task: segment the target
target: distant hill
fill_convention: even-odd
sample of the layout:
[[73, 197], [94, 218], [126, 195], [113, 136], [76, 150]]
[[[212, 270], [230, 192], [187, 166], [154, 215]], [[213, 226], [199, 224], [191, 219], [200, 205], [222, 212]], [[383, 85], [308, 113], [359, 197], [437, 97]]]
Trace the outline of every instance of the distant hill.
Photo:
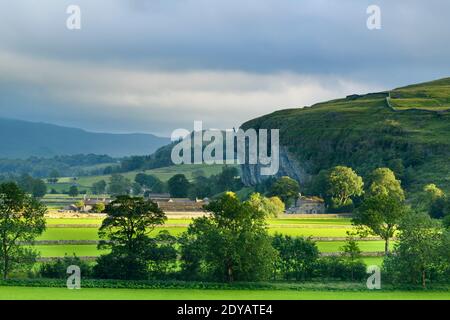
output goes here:
[[[400, 88], [390, 91], [360, 95], [351, 95], [344, 98], [316, 104], [310, 107], [282, 110], [246, 122], [242, 127], [260, 129], [280, 129], [281, 158], [279, 175], [288, 175], [297, 179], [303, 186], [307, 186], [310, 180], [322, 170], [338, 165], [351, 166], [364, 176], [377, 167], [385, 166], [394, 170], [409, 193], [415, 193], [421, 190], [426, 183], [434, 183], [450, 193], [450, 77], [439, 80]], [[243, 181], [249, 186], [259, 182], [263, 177], [259, 176], [259, 167], [243, 165]]]
[[7, 119], [0, 118], [0, 158], [27, 158], [31, 156], [44, 157], [51, 157], [61, 155], [90, 154], [105, 154], [114, 157], [121, 157], [135, 155], [147, 155], [152, 153], [162, 146], [170, 143], [170, 139], [148, 134], [124, 134], [94, 133], [79, 129], [66, 127], [43, 123], [39, 123]]

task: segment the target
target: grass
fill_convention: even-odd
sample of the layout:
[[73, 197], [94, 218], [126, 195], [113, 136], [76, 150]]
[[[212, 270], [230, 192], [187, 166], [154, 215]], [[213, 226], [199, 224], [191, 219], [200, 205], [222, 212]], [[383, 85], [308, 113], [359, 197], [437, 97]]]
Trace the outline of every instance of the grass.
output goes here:
[[306, 290], [302, 291], [288, 290], [200, 290], [178, 289], [106, 289], [100, 288], [73, 290], [62, 288], [20, 287], [0, 287], [0, 299], [5, 300], [117, 300], [233, 300], [361, 300], [365, 299], [374, 300], [450, 300], [450, 293], [445, 291], [339, 291], [312, 291]]
[[83, 256], [98, 256], [103, 253], [107, 253], [107, 250], [98, 250], [96, 245], [37, 245], [33, 248], [41, 253], [41, 257], [63, 257], [66, 255], [76, 255], [80, 257]]
[[[51, 223], [42, 236], [38, 237], [37, 240], [98, 240], [97, 232], [100, 224], [92, 224], [92, 227], [74, 227], [54, 228]], [[352, 228], [320, 228], [296, 226], [289, 225], [284, 227], [279, 225], [269, 227], [269, 233], [273, 235], [275, 233], [292, 236], [313, 237], [346, 237], [346, 232], [352, 230]], [[187, 230], [187, 224], [180, 224], [180, 227], [175, 224], [172, 226], [157, 227], [151, 234], [155, 234], [160, 231], [166, 230], [172, 235], [177, 236]], [[85, 223], [89, 224], [89, 221], [79, 223]]]
[[68, 225], [89, 224], [96, 225], [100, 226], [102, 222], [102, 219], [92, 218], [47, 218], [46, 221], [47, 227], [51, 227], [53, 225], [57, 225], [61, 224]]
[[[359, 242], [358, 243], [360, 248], [362, 252], [377, 252], [384, 251], [384, 241], [361, 241]], [[341, 251], [340, 248], [346, 243], [343, 241], [334, 241], [326, 242], [318, 241], [317, 244], [318, 247], [320, 252], [337, 252]], [[391, 243], [391, 247], [393, 247], [394, 243], [392, 241]]]
[[[343, 218], [326, 218], [322, 219], [312, 218], [311, 219], [305, 218], [280, 218], [276, 219], [268, 219], [268, 224], [272, 226], [285, 225], [298, 225], [299, 227], [304, 226], [311, 227], [309, 226], [314, 225], [338, 227], [346, 228], [351, 226], [351, 219]], [[66, 224], [95, 224], [100, 225], [103, 219], [93, 218], [46, 218], [47, 225]], [[187, 225], [191, 223], [193, 219], [188, 219], [172, 218], [169, 216], [165, 224], [174, 224]]]
[[43, 235], [36, 239], [38, 240], [98, 240], [98, 230], [95, 228], [48, 228]]
[[366, 264], [368, 266], [372, 265], [376, 265], [381, 267], [383, 262], [383, 257], [363, 257], [362, 259]]
[[[146, 170], [144, 173], [154, 175], [163, 181], [167, 181], [176, 174], [184, 174], [189, 180], [193, 180], [193, 174], [195, 171], [202, 170], [207, 177], [220, 173], [222, 171], [223, 165], [218, 165], [195, 164], [191, 165], [176, 165], [168, 167]], [[72, 184], [76, 183], [79, 187], [80, 190], [88, 190], [91, 188], [92, 184], [101, 180], [108, 182], [111, 175], [99, 175], [95, 176], [91, 176], [79, 177], [75, 182], [72, 177], [66, 177], [60, 178], [57, 184], [49, 185], [49, 189], [53, 188], [58, 191], [63, 190], [67, 190]], [[135, 177], [138, 173], [142, 173], [145, 171], [132, 171], [121, 174], [134, 182]]]
[[422, 84], [413, 85], [397, 89], [391, 91], [391, 97], [390, 102], [393, 107], [398, 110], [417, 109], [440, 111], [450, 109], [450, 78], [446, 78]]
[[[98, 251], [96, 245], [65, 245], [36, 245], [34, 248], [41, 253], [41, 257], [61, 257], [65, 255], [65, 254], [70, 255], [76, 254], [78, 256], [97, 256], [104, 252], [102, 251]], [[318, 241], [317, 245], [320, 251], [325, 253], [332, 252], [340, 252], [341, 247], [344, 245], [344, 241], [338, 241], [326, 242]], [[384, 251], [384, 241], [373, 241], [367, 242], [359, 242], [359, 246], [363, 252], [379, 252]], [[382, 260], [373, 258], [372, 262], [378, 263]]]

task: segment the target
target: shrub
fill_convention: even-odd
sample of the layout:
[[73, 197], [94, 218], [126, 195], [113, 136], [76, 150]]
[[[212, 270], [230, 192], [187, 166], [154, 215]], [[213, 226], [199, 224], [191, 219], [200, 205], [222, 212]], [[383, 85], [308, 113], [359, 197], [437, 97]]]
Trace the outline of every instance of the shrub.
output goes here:
[[82, 260], [74, 255], [75, 256], [66, 256], [63, 258], [59, 258], [55, 261], [50, 262], [42, 264], [39, 270], [39, 275], [44, 278], [51, 278], [60, 279], [67, 278], [68, 274], [67, 273], [67, 268], [72, 265], [76, 265], [76, 266], [80, 267], [82, 277], [90, 277], [92, 274], [92, 267], [86, 262]]
[[366, 266], [364, 262], [360, 261], [347, 261], [341, 257], [324, 257], [318, 259], [314, 268], [315, 272], [315, 277], [329, 278], [333, 279], [346, 280], [354, 280], [359, 281], [364, 279], [367, 277], [366, 270]]

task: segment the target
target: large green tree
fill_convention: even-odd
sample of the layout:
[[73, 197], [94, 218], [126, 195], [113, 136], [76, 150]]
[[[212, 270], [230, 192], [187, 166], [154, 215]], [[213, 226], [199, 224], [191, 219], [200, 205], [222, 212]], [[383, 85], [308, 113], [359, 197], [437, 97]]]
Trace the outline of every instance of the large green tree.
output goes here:
[[252, 193], [247, 201], [247, 203], [257, 210], [263, 211], [267, 217], [276, 217], [283, 213], [285, 209], [285, 206], [281, 199], [277, 197], [272, 197], [268, 198], [263, 196], [259, 193]]
[[390, 240], [395, 234], [398, 224], [402, 219], [410, 210], [405, 204], [405, 197], [403, 189], [401, 188], [400, 181], [396, 179], [394, 173], [389, 169], [385, 168], [375, 169], [371, 176], [371, 182], [360, 207], [354, 212], [353, 223], [359, 226], [361, 231], [368, 231], [372, 234], [380, 236], [385, 242], [385, 254], [389, 254]]
[[110, 181], [108, 187], [108, 192], [112, 195], [116, 196], [121, 195], [126, 195], [130, 193], [131, 187], [131, 182], [129, 179], [122, 175], [118, 174], [114, 174], [110, 177]]
[[450, 268], [449, 233], [443, 230], [438, 222], [432, 219], [426, 213], [416, 213], [408, 216], [399, 224], [399, 240], [394, 250], [394, 254], [388, 257], [384, 262], [384, 268], [389, 279], [395, 283], [421, 284], [425, 288], [431, 279], [448, 281], [450, 274]]
[[74, 198], [78, 196], [79, 195], [79, 191], [77, 186], [73, 185], [74, 186], [71, 186], [68, 192], [68, 195]]
[[99, 195], [101, 194], [105, 194], [106, 190], [107, 184], [103, 179], [92, 184], [92, 190], [93, 194]]
[[11, 271], [25, 269], [29, 268], [35, 261], [37, 254], [32, 250], [19, 244], [20, 241], [29, 242], [33, 242], [35, 238], [43, 233], [45, 229], [45, 220], [44, 215], [46, 211], [46, 207], [20, 189], [15, 183], [0, 184], [0, 269], [4, 279], [6, 279]]
[[378, 168], [371, 173], [369, 177], [369, 187], [367, 191], [369, 196], [380, 195], [387, 195], [395, 198], [401, 201], [405, 201], [405, 193], [401, 185], [401, 181], [397, 179], [394, 173], [391, 169], [387, 168]]
[[179, 198], [183, 198], [187, 197], [189, 193], [190, 183], [184, 174], [176, 174], [168, 180], [168, 184], [169, 192], [172, 197]]
[[195, 279], [204, 279], [218, 281], [255, 281], [268, 279], [271, 273], [276, 254], [271, 244], [271, 239], [268, 234], [266, 222], [267, 214], [266, 210], [262, 210], [247, 202], [241, 202], [234, 193], [228, 192], [205, 207], [211, 214], [207, 216], [195, 219], [181, 239], [183, 269], [185, 276]]
[[100, 249], [111, 248], [111, 253], [101, 256], [95, 269], [96, 274], [101, 278], [141, 279], [147, 276], [150, 261], [154, 258], [156, 243], [149, 235], [157, 225], [162, 225], [166, 219], [164, 212], [159, 208], [157, 204], [149, 200], [145, 200], [141, 197], [119, 196], [107, 206], [104, 212], [108, 215], [103, 221], [99, 231], [99, 235], [102, 240], [98, 245]]
[[47, 192], [47, 186], [43, 180], [39, 179], [35, 179], [33, 183], [32, 191], [32, 195], [37, 198], [41, 198], [45, 196]]
[[295, 180], [287, 176], [283, 176], [276, 180], [273, 184], [269, 193], [269, 195], [279, 197], [285, 204], [287, 208], [297, 199], [299, 195], [300, 189], [299, 183]]
[[363, 193], [363, 188], [364, 184], [362, 178], [355, 173], [351, 168], [343, 166], [335, 166], [330, 172], [328, 178], [328, 188], [327, 192], [331, 197], [332, 202], [335, 206], [340, 207], [346, 206], [352, 204], [352, 197], [357, 196], [361, 196]]

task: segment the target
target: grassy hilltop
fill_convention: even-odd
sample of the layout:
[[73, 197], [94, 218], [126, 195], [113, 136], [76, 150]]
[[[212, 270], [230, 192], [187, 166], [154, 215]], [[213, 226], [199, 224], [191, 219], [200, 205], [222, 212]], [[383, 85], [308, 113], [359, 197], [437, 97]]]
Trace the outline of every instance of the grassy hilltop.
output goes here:
[[378, 167], [389, 166], [403, 182], [405, 188], [413, 195], [427, 183], [434, 183], [446, 191], [450, 190], [450, 114], [450, 78], [405, 87], [386, 92], [374, 93], [363, 95], [352, 95], [345, 98], [316, 104], [310, 107], [278, 111], [247, 122], [243, 125], [243, 129], [254, 128], [280, 128], [280, 144], [286, 146], [304, 168], [312, 175], [318, 174], [320, 170], [339, 165], [351, 166], [363, 175]]

